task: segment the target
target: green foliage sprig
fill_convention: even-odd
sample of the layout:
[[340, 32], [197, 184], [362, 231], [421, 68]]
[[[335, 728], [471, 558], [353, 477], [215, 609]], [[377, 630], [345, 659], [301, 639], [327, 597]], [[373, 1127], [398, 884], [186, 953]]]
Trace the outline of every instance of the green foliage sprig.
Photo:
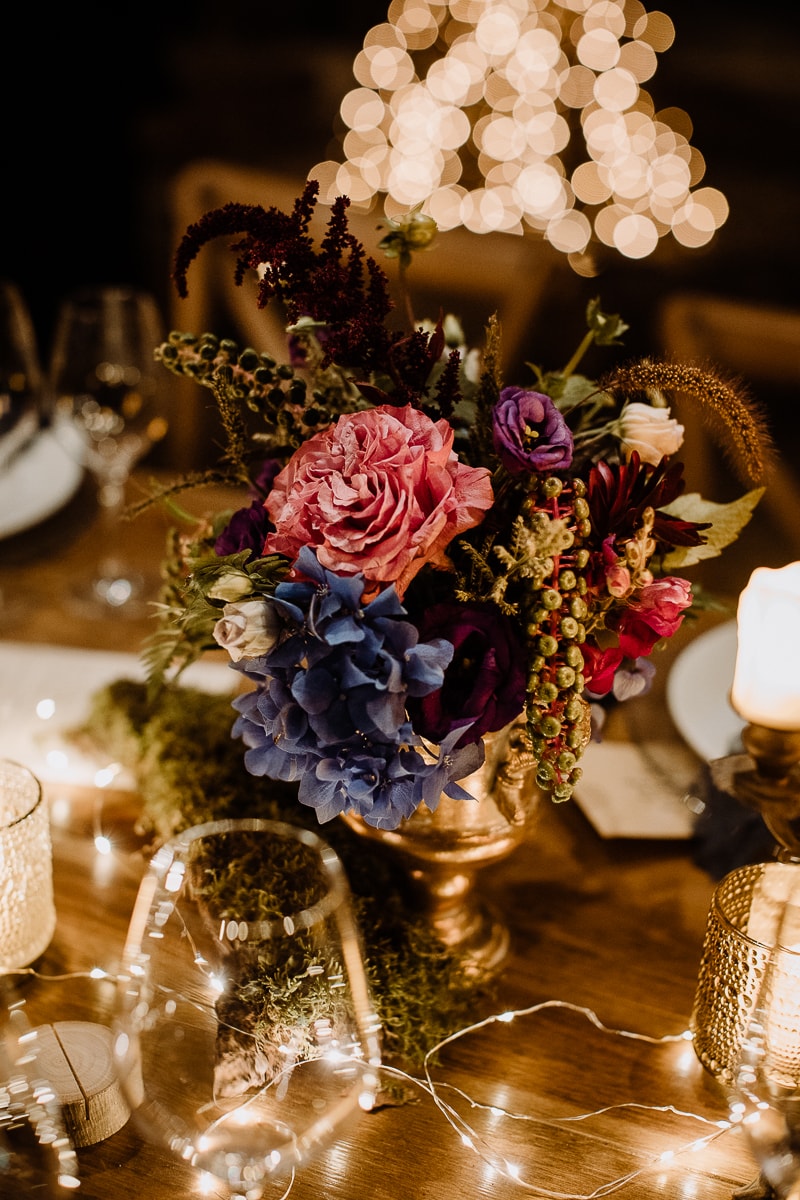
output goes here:
[[275, 555], [254, 559], [248, 550], [225, 556], [212, 554], [213, 537], [187, 542], [172, 531], [169, 537], [162, 569], [163, 582], [159, 601], [154, 607], [159, 626], [143, 645], [141, 656], [150, 684], [150, 695], [155, 696], [167, 676], [174, 682], [186, 668], [206, 651], [218, 649], [213, 631], [233, 587], [239, 599], [272, 592], [287, 572], [289, 564], [283, 556]]

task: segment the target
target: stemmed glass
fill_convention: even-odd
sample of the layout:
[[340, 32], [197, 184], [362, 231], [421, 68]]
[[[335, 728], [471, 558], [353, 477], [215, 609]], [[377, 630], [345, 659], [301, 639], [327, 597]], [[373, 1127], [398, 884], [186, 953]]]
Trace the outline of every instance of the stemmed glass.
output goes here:
[[[28, 307], [18, 287], [12, 281], [0, 280], [0, 474], [9, 473], [38, 432], [42, 413], [42, 374], [37, 340]], [[0, 623], [6, 626], [12, 618], [16, 619], [23, 608], [22, 602], [9, 599], [0, 584]]]
[[0, 280], [0, 469], [5, 468], [11, 461], [30, 441], [39, 428], [42, 380], [38, 346], [32, 321], [26, 304], [17, 286], [9, 281]]
[[767, 865], [764, 878], [768, 880], [760, 906], [757, 940], [767, 948], [762, 973], [736, 1065], [730, 1107], [732, 1119], [743, 1126], [761, 1172], [759, 1180], [742, 1194], [753, 1199], [800, 1200], [800, 863], [775, 863]]
[[101, 547], [94, 577], [73, 586], [72, 598], [94, 613], [122, 613], [139, 616], [146, 598], [145, 580], [126, 563], [118, 523], [126, 502], [126, 485], [133, 468], [167, 432], [167, 421], [159, 393], [160, 373], [153, 354], [163, 337], [163, 326], [157, 303], [150, 294], [128, 287], [86, 288], [67, 298], [60, 307], [54, 333], [49, 378], [53, 407], [62, 440], [95, 477], [101, 516]]
[[372, 1006], [346, 878], [338, 856], [317, 834], [282, 822], [243, 819], [212, 822], [189, 829], [157, 851], [138, 893], [124, 950], [113, 1029], [117, 1072], [134, 1118], [143, 1134], [201, 1172], [200, 1184], [214, 1187], [214, 1194], [251, 1200], [284, 1196], [296, 1171], [374, 1100], [379, 1062], [379, 1026]]

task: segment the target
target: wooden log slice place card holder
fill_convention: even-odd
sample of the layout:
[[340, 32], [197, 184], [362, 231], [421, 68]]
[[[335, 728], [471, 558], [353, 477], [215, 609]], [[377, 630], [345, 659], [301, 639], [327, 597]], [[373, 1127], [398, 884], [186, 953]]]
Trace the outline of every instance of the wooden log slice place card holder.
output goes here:
[[120, 1088], [113, 1063], [111, 1031], [102, 1024], [78, 1021], [64, 1021], [36, 1027], [37, 1074], [47, 1080], [61, 1103], [65, 1128], [75, 1148], [85, 1147], [103, 1140], [119, 1130], [128, 1120], [130, 1111]]

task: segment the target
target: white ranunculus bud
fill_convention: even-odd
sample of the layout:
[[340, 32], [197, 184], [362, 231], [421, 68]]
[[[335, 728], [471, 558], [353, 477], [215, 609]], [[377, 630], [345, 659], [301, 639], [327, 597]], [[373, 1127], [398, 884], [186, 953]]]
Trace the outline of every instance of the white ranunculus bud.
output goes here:
[[617, 430], [624, 456], [627, 460], [635, 450], [643, 462], [657, 466], [663, 457], [676, 453], [684, 442], [684, 427], [671, 417], [669, 407], [654, 407], [646, 403], [632, 402], [625, 407], [618, 421]]
[[238, 602], [254, 592], [251, 577], [244, 571], [231, 570], [220, 576], [208, 591], [208, 598], [228, 602]]
[[213, 635], [218, 644], [227, 651], [233, 661], [237, 662], [244, 658], [252, 658], [266, 654], [276, 645], [283, 627], [274, 604], [263, 598], [225, 605], [222, 616], [214, 626]]

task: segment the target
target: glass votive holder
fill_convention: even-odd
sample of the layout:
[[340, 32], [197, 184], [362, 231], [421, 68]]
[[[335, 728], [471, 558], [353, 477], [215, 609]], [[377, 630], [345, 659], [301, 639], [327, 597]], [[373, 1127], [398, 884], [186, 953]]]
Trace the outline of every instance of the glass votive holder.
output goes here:
[[48, 807], [39, 780], [28, 768], [10, 760], [0, 758], [0, 973], [12, 972], [30, 965], [43, 953], [52, 939], [56, 922], [53, 888], [52, 847]]
[[778, 1018], [776, 1029], [783, 1043], [782, 1054], [788, 1061], [800, 1061], [800, 909], [794, 911], [794, 930], [786, 920], [787, 891], [798, 890], [799, 865], [762, 862], [737, 868], [724, 877], [714, 890], [708, 918], [690, 1026], [697, 1056], [705, 1068], [725, 1087], [733, 1086], [744, 1043], [780, 928], [781, 935], [777, 969], [778, 991], [772, 998], [771, 1008]]

